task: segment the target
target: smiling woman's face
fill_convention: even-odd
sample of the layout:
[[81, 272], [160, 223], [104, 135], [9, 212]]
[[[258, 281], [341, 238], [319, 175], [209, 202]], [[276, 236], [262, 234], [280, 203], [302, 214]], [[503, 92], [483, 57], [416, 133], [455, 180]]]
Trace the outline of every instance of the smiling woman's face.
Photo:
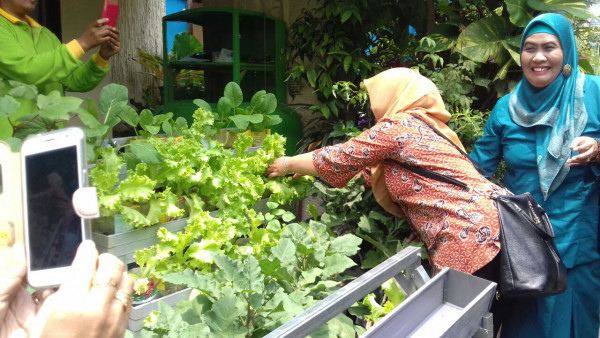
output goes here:
[[521, 64], [524, 75], [532, 86], [539, 88], [545, 87], [552, 83], [562, 71], [563, 57], [563, 51], [557, 36], [547, 33], [537, 33], [531, 35], [525, 40], [521, 54]]

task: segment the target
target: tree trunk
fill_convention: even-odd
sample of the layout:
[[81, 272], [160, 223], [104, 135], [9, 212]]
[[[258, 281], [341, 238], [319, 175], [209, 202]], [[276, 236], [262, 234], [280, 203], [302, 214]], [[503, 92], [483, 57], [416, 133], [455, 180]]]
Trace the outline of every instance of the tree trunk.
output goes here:
[[124, 85], [128, 88], [130, 98], [137, 102], [144, 103], [144, 92], [149, 86], [158, 96], [158, 82], [155, 76], [150, 73], [135, 61], [138, 57], [138, 48], [162, 58], [162, 18], [165, 14], [165, 0], [119, 0], [120, 9], [117, 27], [120, 31], [121, 44], [121, 52], [111, 58], [111, 75], [113, 82]]

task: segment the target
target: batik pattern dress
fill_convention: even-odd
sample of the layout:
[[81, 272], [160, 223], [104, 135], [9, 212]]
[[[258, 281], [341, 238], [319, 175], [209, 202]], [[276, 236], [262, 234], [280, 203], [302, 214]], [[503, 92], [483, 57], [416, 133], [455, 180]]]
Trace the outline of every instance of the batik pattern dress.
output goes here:
[[[399, 113], [391, 118], [383, 118], [372, 128], [345, 143], [322, 148], [313, 153], [313, 162], [320, 176], [333, 186], [341, 187], [362, 170], [383, 161], [384, 177], [391, 199], [400, 206], [406, 219], [427, 247], [434, 274], [446, 266], [467, 273], [473, 273], [491, 261], [500, 250], [498, 212], [492, 196], [506, 192], [483, 177], [465, 156], [422, 121], [408, 114]], [[418, 175], [401, 167], [398, 161], [421, 167], [460, 180], [469, 186], [469, 190]]]

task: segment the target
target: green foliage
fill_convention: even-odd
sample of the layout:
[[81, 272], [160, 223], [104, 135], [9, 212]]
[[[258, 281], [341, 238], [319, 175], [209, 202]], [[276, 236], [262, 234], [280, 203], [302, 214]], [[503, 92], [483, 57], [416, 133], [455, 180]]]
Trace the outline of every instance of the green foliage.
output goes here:
[[348, 105], [343, 96], [334, 95], [336, 83], [350, 83], [355, 87], [364, 79], [372, 76], [385, 67], [396, 66], [410, 62], [411, 48], [416, 48], [416, 40], [409, 32], [409, 25], [421, 28], [426, 21], [424, 15], [425, 11], [425, 2], [401, 2], [390, 0], [377, 1], [351, 0], [317, 0], [312, 10], [304, 9], [300, 16], [290, 25], [286, 53], [288, 64], [288, 80], [304, 80], [317, 93], [320, 103], [310, 109], [319, 113], [306, 129], [312, 132], [304, 136], [302, 149], [307, 149], [312, 142], [337, 141], [336, 137], [323, 139], [323, 135], [329, 134], [337, 123], [352, 121], [356, 119], [358, 113], [353, 105]]
[[19, 151], [23, 139], [30, 135], [60, 128], [67, 121], [77, 115], [76, 111], [80, 108], [82, 100], [74, 97], [62, 97], [58, 91], [53, 91], [47, 95], [39, 94], [37, 88], [33, 85], [28, 85], [15, 81], [0, 80], [0, 119], [4, 120], [2, 128], [0, 131], [0, 138], [6, 141], [10, 144], [13, 151]]
[[193, 35], [189, 31], [185, 31], [175, 35], [173, 42], [173, 46], [171, 52], [170, 50], [169, 59], [171, 61], [175, 61], [180, 59], [184, 57], [190, 56], [203, 51], [204, 49], [200, 41]]
[[590, 27], [586, 22], [575, 22], [574, 26], [580, 59], [579, 64], [583, 71], [588, 74], [598, 74], [600, 70], [600, 52], [599, 48], [600, 40], [600, 29], [597, 27]]
[[[360, 176], [352, 179], [344, 188], [331, 188], [318, 181], [315, 182], [315, 194], [322, 198], [324, 211], [320, 218], [323, 223], [339, 232], [350, 232], [361, 238], [368, 243], [360, 254], [361, 268], [368, 269], [373, 267], [408, 246], [406, 239], [410, 233], [409, 225], [405, 221], [386, 212], [376, 201], [371, 190], [364, 187], [364, 178]], [[422, 257], [427, 258], [425, 250]]]
[[441, 67], [435, 71], [428, 70], [423, 64], [417, 66], [422, 74], [432, 80], [436, 85], [445, 102], [447, 107], [455, 107], [465, 109], [471, 108], [472, 103], [478, 99], [473, 93], [476, 85], [486, 87], [489, 82], [484, 79], [477, 78], [477, 73], [480, 65], [473, 61], [460, 58], [459, 62], [443, 65], [444, 60], [433, 54], [427, 54], [424, 58], [434, 60], [434, 64], [439, 62]]
[[489, 115], [489, 112], [481, 112], [473, 110], [469, 108], [457, 108], [451, 110], [452, 118], [448, 123], [448, 126], [455, 131], [465, 148], [467, 153], [471, 152], [475, 143], [483, 134], [483, 130], [486, 121]]
[[[228, 127], [232, 122], [239, 131], [251, 130], [252, 131], [262, 131], [282, 122], [281, 116], [274, 114], [277, 107], [277, 100], [274, 94], [261, 90], [255, 93], [250, 100], [250, 104], [246, 107], [242, 107], [243, 99], [243, 94], [239, 85], [234, 82], [229, 82], [225, 87], [224, 92], [224, 96], [219, 99], [217, 103], [217, 110], [214, 114], [215, 126], [218, 129]], [[194, 103], [210, 112], [212, 108], [208, 103], [198, 98]]]
[[[210, 255], [215, 270], [195, 271], [189, 269], [164, 275], [163, 279], [168, 282], [185, 285], [194, 289], [193, 295], [189, 300], [178, 303], [175, 309], [163, 306], [145, 321], [145, 328], [160, 336], [176, 337], [203, 332], [209, 336], [237, 336], [241, 337], [260, 336], [267, 334], [339, 288], [344, 278], [340, 273], [355, 264], [349, 257], [358, 251], [361, 240], [352, 235], [333, 238], [325, 225], [318, 222], [309, 223], [292, 223], [278, 230], [258, 227], [253, 231], [268, 232], [270, 236], [256, 235], [249, 237], [250, 250], [239, 248], [233, 252], [253, 252], [253, 255], [226, 254], [215, 252]], [[355, 332], [352, 321], [343, 315], [339, 315], [321, 330], [339, 333], [345, 332], [353, 336]]]
[[[153, 115], [146, 110], [140, 114], [139, 123], [145, 130], [139, 132], [147, 137], [119, 147], [98, 148], [99, 160], [90, 173], [92, 183], [97, 186], [102, 216], [122, 214], [125, 221], [137, 227], [142, 227], [157, 224], [163, 218], [179, 217], [188, 213], [193, 215], [199, 212], [198, 208], [219, 209], [223, 212], [243, 211], [253, 207], [266, 191], [271, 191], [272, 199], [280, 201], [289, 201], [295, 198], [302, 198], [312, 183], [308, 178], [288, 184], [292, 178], [279, 178], [268, 183], [264, 173], [268, 163], [284, 154], [285, 138], [276, 134], [267, 136], [263, 148], [251, 153], [246, 153], [252, 143], [248, 135], [240, 135], [234, 146], [238, 156], [231, 150], [225, 149], [221, 143], [206, 139], [206, 131], [213, 127], [213, 114], [199, 107], [193, 115], [194, 123], [188, 128], [186, 123], [179, 124], [171, 119], [172, 113]], [[127, 165], [127, 178], [118, 183], [118, 177], [125, 161]], [[166, 138], [155, 136], [161, 127], [169, 132]], [[145, 203], [151, 207], [143, 213], [137, 209]], [[243, 222], [239, 215], [235, 222]], [[187, 206], [183, 205], [183, 200], [188, 200]], [[194, 198], [200, 194], [200, 199]]]
[[381, 288], [383, 291], [384, 295], [381, 302], [378, 302], [375, 294], [371, 293], [364, 298], [362, 302], [357, 303], [348, 309], [350, 314], [362, 318], [371, 324], [375, 323], [382, 317], [389, 313], [405, 299], [405, 295], [401, 291], [393, 280], [388, 280], [383, 284]]

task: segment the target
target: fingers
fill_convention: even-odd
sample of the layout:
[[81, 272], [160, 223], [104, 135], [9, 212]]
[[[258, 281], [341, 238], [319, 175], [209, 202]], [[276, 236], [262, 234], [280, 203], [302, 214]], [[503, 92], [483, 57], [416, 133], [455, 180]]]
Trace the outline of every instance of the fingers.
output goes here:
[[87, 303], [95, 307], [102, 304], [105, 309], [112, 307], [117, 289], [123, 279], [124, 263], [113, 255], [107, 254], [101, 254], [98, 258], [98, 268], [94, 277], [92, 288], [91, 288], [87, 299]]
[[115, 324], [113, 329], [115, 333], [109, 336], [123, 337], [126, 330], [131, 310], [131, 296], [133, 289], [134, 280], [125, 270], [117, 287], [118, 288], [116, 292], [115, 297], [112, 302], [111, 307], [112, 312], [118, 319]]
[[85, 297], [90, 289], [94, 275], [96, 270], [98, 255], [94, 242], [90, 240], [85, 240], [80, 244], [72, 264], [68, 277], [59, 290], [62, 292], [67, 292], [75, 297]]
[[282, 158], [277, 158], [267, 167], [266, 171], [265, 171], [268, 177], [271, 178], [280, 176], [284, 176], [284, 172], [282, 166]]
[[577, 166], [585, 164], [589, 162], [596, 154], [598, 150], [596, 148], [596, 143], [594, 139], [590, 137], [584, 136], [575, 138], [570, 145], [570, 149], [574, 152], [580, 153], [576, 155], [567, 160], [567, 165], [572, 166]]
[[97, 19], [93, 24], [94, 25], [97, 27], [101, 27], [106, 24], [109, 20], [108, 18], [99, 18], [101, 19]]

